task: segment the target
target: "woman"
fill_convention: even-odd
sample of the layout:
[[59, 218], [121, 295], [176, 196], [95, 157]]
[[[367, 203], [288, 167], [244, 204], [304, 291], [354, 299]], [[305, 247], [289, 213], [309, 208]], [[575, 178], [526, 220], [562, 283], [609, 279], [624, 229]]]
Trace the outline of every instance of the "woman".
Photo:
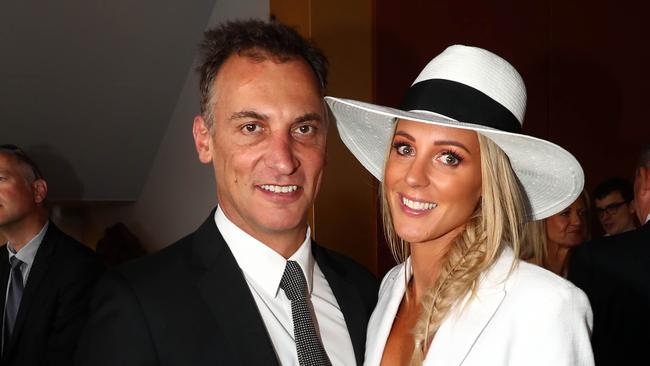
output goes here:
[[521, 253], [521, 258], [550, 270], [556, 274], [566, 278], [568, 271], [568, 265], [571, 253], [574, 248], [589, 239], [589, 227], [588, 223], [589, 201], [586, 191], [583, 190], [582, 194], [569, 206], [558, 213], [545, 219], [530, 223], [527, 233], [526, 250]]
[[399, 264], [384, 277], [378, 303], [369, 323], [366, 350], [366, 365], [593, 365], [593, 358], [589, 342], [592, 317], [586, 296], [570, 283], [540, 268], [517, 260], [522, 226], [527, 218], [540, 219], [554, 214], [574, 200], [583, 187], [583, 173], [577, 161], [563, 149], [548, 142], [520, 134], [526, 97], [523, 81], [514, 68], [504, 60], [486, 50], [456, 45], [450, 47], [428, 64], [408, 91], [402, 110], [336, 98], [327, 99], [336, 119], [341, 138], [359, 161], [382, 182], [383, 213], [387, 239]]

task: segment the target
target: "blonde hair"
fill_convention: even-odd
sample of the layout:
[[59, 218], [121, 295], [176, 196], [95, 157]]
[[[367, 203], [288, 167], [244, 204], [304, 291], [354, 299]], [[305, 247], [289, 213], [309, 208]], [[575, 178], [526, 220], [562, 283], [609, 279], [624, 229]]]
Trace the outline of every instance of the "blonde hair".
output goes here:
[[[480, 275], [493, 264], [505, 245], [509, 245], [518, 257], [522, 222], [525, 215], [519, 184], [506, 155], [496, 144], [484, 136], [477, 134], [481, 153], [482, 190], [480, 203], [469, 219], [462, 233], [457, 236], [446, 255], [438, 277], [433, 286], [428, 289], [423, 299], [422, 311], [413, 331], [415, 346], [410, 365], [421, 365], [431, 342], [443, 321], [454, 305], [458, 304], [469, 292], [473, 296], [478, 285]], [[393, 254], [398, 262], [404, 262], [409, 254], [409, 245], [396, 235], [392, 220], [383, 182], [382, 183], [382, 217], [384, 224], [386, 239]]]
[[522, 237], [521, 244], [520, 259], [524, 260], [530, 263], [543, 267], [547, 260], [548, 255], [547, 246], [546, 219], [528, 221], [525, 225]]

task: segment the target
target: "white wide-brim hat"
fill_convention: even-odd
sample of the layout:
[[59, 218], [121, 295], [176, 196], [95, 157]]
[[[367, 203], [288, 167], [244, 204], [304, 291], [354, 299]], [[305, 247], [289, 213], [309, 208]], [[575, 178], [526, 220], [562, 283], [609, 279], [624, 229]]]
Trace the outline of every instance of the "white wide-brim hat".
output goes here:
[[542, 219], [557, 213], [572, 204], [584, 188], [584, 173], [577, 160], [563, 148], [550, 142], [520, 133], [526, 106], [526, 92], [522, 78], [512, 65], [500, 57], [484, 49], [459, 45], [453, 45], [429, 62], [409, 89], [401, 110], [358, 101], [331, 97], [325, 97], [334, 115], [342, 141], [367, 170], [381, 181], [388, 147], [391, 142], [396, 118], [444, 126], [473, 130], [495, 142], [507, 155], [524, 193], [528, 219], [536, 220]]

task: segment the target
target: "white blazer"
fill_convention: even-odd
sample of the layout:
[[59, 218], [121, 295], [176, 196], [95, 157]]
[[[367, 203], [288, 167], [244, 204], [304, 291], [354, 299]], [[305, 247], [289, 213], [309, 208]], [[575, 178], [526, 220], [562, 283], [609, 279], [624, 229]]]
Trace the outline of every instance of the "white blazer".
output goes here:
[[[571, 283], [548, 271], [525, 262], [520, 262], [514, 271], [507, 276], [514, 258], [512, 249], [506, 248], [492, 267], [482, 276], [476, 296], [468, 304], [469, 295], [463, 302], [466, 306], [456, 306], [447, 316], [434, 338], [424, 361], [424, 365], [446, 366], [461, 365], [564, 366], [588, 366], [594, 364], [590, 340], [592, 325], [592, 312], [586, 295]], [[384, 278], [380, 288], [378, 303], [369, 321], [364, 365], [375, 366], [380, 364], [386, 342], [405, 290], [405, 268], [411, 261], [395, 266]]]

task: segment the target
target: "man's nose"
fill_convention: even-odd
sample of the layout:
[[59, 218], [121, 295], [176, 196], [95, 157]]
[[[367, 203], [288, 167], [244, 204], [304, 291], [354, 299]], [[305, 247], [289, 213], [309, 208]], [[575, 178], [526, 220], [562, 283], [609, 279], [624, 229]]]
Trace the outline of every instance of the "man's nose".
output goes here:
[[300, 165], [299, 161], [295, 155], [293, 142], [290, 137], [284, 134], [276, 134], [271, 136], [271, 139], [265, 154], [265, 162], [268, 167], [273, 169], [283, 175], [291, 175], [297, 170]]

